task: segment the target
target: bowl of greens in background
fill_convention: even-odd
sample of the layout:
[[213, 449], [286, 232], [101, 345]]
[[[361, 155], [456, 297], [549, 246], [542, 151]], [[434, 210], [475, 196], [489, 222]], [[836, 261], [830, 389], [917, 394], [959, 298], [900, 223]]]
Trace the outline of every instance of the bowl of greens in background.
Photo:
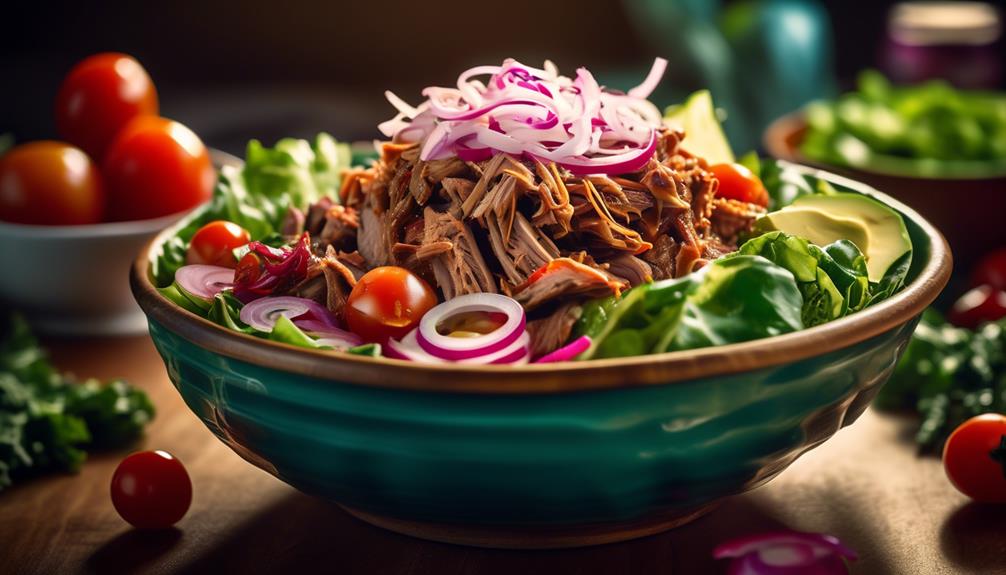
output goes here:
[[[770, 161], [758, 168], [778, 208], [802, 195], [836, 191], [867, 195], [901, 213], [911, 245], [911, 263], [899, 271], [905, 288], [890, 291], [853, 314], [798, 331], [744, 342], [781, 312], [800, 318], [800, 294], [779, 302], [774, 283], [752, 282], [753, 275], [727, 273], [757, 258], [724, 259], [722, 282], [705, 273], [709, 294], [722, 290], [753, 301], [746, 316], [689, 328], [694, 335], [703, 330], [714, 341], [699, 349], [516, 367], [417, 363], [308, 347], [280, 337], [260, 337], [236, 330], [226, 300], [216, 301], [204, 316], [179, 306], [160, 289], [172, 280], [164, 268], [184, 254], [184, 236], [209, 219], [226, 218], [243, 225], [279, 221], [281, 206], [329, 181], [331, 161], [291, 162], [290, 148], [300, 146], [315, 159], [325, 145], [285, 142], [265, 151], [254, 142], [242, 170], [225, 170], [212, 203], [160, 235], [136, 259], [131, 277], [133, 293], [148, 317], [150, 333], [173, 382], [189, 408], [220, 439], [246, 460], [305, 492], [334, 501], [368, 522], [428, 539], [494, 547], [570, 547], [631, 539], [675, 527], [713, 509], [720, 499], [761, 486], [861, 414], [890, 375], [921, 314], [943, 288], [950, 274], [950, 253], [940, 233], [908, 207], [864, 185], [809, 168]], [[638, 292], [661, 309], [673, 309], [674, 289], [694, 280], [687, 277]], [[661, 322], [641, 307], [640, 335]]]
[[817, 102], [796, 113], [778, 119], [766, 131], [763, 144], [770, 154], [778, 158], [833, 170], [881, 189], [918, 210], [946, 236], [960, 265], [966, 268], [991, 248], [1006, 245], [1006, 226], [1002, 225], [1006, 207], [1006, 93], [959, 91], [940, 81], [908, 87], [892, 87], [882, 75], [872, 71], [861, 74], [856, 92], [846, 94], [831, 102]]

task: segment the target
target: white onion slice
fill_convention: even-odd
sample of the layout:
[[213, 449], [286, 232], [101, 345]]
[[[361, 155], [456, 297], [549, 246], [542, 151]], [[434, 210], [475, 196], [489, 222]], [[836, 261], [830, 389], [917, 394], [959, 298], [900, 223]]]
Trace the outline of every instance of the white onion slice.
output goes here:
[[[523, 307], [513, 299], [503, 295], [487, 293], [476, 293], [456, 297], [434, 307], [423, 316], [418, 327], [417, 341], [426, 352], [444, 359], [455, 361], [478, 357], [495, 352], [508, 346], [518, 339], [524, 331], [526, 319]], [[437, 328], [441, 321], [456, 315], [474, 312], [503, 313], [507, 318], [503, 325], [490, 333], [470, 338], [459, 338], [441, 334]]]

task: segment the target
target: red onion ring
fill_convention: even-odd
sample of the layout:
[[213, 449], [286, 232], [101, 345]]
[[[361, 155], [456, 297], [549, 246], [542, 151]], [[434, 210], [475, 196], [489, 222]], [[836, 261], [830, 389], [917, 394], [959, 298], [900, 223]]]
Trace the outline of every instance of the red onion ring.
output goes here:
[[[424, 351], [439, 358], [455, 361], [484, 356], [508, 347], [525, 332], [526, 317], [523, 307], [513, 299], [503, 295], [487, 293], [477, 293], [456, 297], [433, 308], [423, 316], [418, 327], [417, 341]], [[507, 319], [501, 327], [487, 334], [471, 338], [461, 338], [446, 336], [439, 333], [437, 327], [441, 321], [454, 315], [469, 312], [495, 312], [504, 314]]]
[[592, 341], [589, 336], [581, 336], [564, 346], [535, 360], [534, 363], [551, 363], [569, 361], [585, 351], [590, 347]]
[[303, 320], [313, 319], [330, 329], [336, 328], [337, 322], [333, 314], [320, 304], [310, 299], [291, 296], [283, 296], [279, 297], [265, 297], [257, 299], [246, 304], [242, 308], [239, 315], [242, 322], [257, 330], [265, 332], [271, 332], [279, 316], [283, 315], [292, 321], [303, 316], [309, 316]]
[[233, 286], [234, 276], [234, 270], [226, 267], [210, 265], [195, 264], [183, 266], [175, 272], [175, 282], [187, 293], [206, 300], [212, 300], [216, 294]]
[[461, 360], [453, 361], [427, 353], [418, 342], [419, 328], [415, 328], [400, 340], [390, 339], [384, 347], [384, 352], [387, 357], [422, 363], [442, 364], [479, 365], [501, 364], [518, 365], [527, 364], [530, 356], [530, 336], [526, 331], [522, 331], [516, 339], [504, 348], [479, 356]]
[[733, 575], [784, 575], [794, 573], [812, 573], [824, 575], [840, 575], [848, 572], [844, 559], [856, 560], [857, 554], [835, 537], [827, 534], [797, 532], [793, 531], [760, 534], [743, 537], [726, 542], [716, 547], [712, 553], [715, 559], [732, 558], [729, 573]]

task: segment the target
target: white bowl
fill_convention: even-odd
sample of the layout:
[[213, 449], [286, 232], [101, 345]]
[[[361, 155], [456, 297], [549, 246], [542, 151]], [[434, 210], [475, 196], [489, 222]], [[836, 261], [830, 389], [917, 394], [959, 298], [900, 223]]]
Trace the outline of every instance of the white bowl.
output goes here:
[[[56, 335], [127, 335], [146, 333], [147, 320], [132, 296], [129, 285], [129, 272], [135, 255], [162, 230], [175, 223], [193, 210], [153, 219], [71, 226], [26, 225], [0, 221], [0, 305], [22, 313], [37, 332]], [[240, 165], [241, 160], [218, 150], [210, 149], [211, 160], [217, 169], [224, 165]]]
[[188, 211], [156, 219], [72, 226], [42, 226], [0, 222], [0, 302], [24, 314], [37, 331], [50, 334], [73, 335], [121, 335], [141, 333], [146, 330], [146, 319], [132, 297], [128, 281], [130, 267], [136, 253], [159, 232], [182, 218]]

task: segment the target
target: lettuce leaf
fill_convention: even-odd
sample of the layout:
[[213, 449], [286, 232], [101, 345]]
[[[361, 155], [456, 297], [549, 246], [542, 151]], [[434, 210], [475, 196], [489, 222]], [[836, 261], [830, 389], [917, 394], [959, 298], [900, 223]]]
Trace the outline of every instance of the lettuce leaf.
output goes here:
[[171, 284], [176, 270], [184, 264], [189, 242], [199, 228], [210, 221], [225, 220], [235, 223], [249, 231], [252, 240], [261, 241], [276, 238], [284, 216], [290, 206], [305, 208], [325, 195], [337, 200], [342, 171], [350, 166], [351, 156], [349, 145], [340, 143], [325, 133], [318, 135], [313, 142], [294, 139], [282, 139], [272, 148], [267, 148], [256, 140], [250, 141], [246, 153], [246, 160], [242, 167], [226, 166], [221, 169], [213, 197], [209, 203], [189, 216], [182, 222], [174, 236], [163, 244], [153, 262], [152, 271], [156, 285], [164, 287]]
[[742, 255], [715, 261], [696, 273], [680, 278], [636, 286], [618, 298], [612, 297], [588, 303], [577, 325], [577, 335], [590, 335], [594, 343], [579, 359], [632, 356], [740, 342], [803, 329], [800, 313], [802, 296], [792, 273], [760, 256]]

